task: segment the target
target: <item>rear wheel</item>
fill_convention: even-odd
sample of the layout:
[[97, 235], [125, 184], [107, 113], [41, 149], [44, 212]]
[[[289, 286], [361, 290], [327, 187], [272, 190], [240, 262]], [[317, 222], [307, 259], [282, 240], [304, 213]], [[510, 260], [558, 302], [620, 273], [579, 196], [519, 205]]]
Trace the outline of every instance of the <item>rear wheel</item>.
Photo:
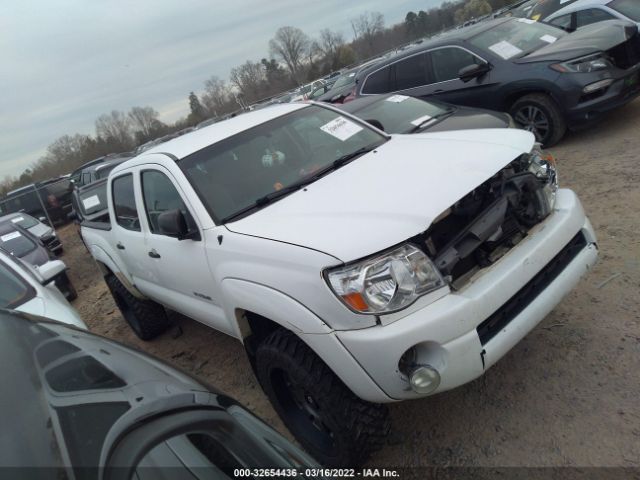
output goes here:
[[117, 278], [115, 275], [111, 274], [104, 278], [117, 306], [120, 310], [124, 318], [138, 337], [143, 340], [150, 340], [158, 336], [167, 330], [171, 324], [166, 312], [162, 306], [150, 300], [141, 300], [132, 295]]
[[522, 97], [515, 102], [510, 109], [510, 113], [517, 124], [524, 129], [531, 132], [536, 136], [536, 140], [546, 147], [554, 146], [564, 135], [566, 131], [566, 123], [560, 110], [555, 101], [545, 94], [530, 94]]
[[372, 452], [383, 444], [389, 429], [388, 413], [385, 406], [364, 401], [355, 396], [313, 351], [294, 334], [285, 330], [275, 330], [256, 349], [256, 369], [258, 378], [264, 390], [287, 427], [305, 449], [323, 465], [331, 467], [349, 467], [354, 468], [363, 464]]

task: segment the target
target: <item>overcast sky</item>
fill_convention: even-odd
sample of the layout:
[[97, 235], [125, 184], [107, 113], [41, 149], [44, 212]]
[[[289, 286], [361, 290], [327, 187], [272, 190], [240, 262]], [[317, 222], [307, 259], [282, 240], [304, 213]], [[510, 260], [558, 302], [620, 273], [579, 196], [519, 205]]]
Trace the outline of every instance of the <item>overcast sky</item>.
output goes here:
[[366, 11], [382, 12], [387, 26], [401, 21], [409, 10], [427, 9], [439, 4], [441, 0], [327, 0], [302, 2], [298, 0], [29, 0], [6, 2], [0, 8], [0, 140], [0, 179], [9, 174], [17, 175], [44, 154], [47, 145], [64, 134], [94, 133], [94, 119], [114, 109], [126, 111], [133, 106], [151, 106], [160, 112], [162, 121], [173, 121], [188, 113], [187, 97], [190, 91], [202, 92], [204, 80], [215, 74], [227, 80], [230, 69], [249, 59], [257, 60], [268, 55], [268, 41], [278, 27], [286, 25], [299, 27], [312, 37], [324, 28], [342, 31], [348, 40], [352, 37], [349, 20]]

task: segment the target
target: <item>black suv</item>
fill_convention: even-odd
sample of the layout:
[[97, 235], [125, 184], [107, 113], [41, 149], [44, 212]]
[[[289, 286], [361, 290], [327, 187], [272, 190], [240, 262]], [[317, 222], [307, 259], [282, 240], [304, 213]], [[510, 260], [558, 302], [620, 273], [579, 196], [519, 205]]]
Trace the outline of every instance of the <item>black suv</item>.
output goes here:
[[503, 18], [485, 22], [436, 37], [412, 49], [378, 63], [358, 73], [356, 96], [395, 92], [423, 98], [428, 97], [456, 104], [509, 112], [517, 123], [535, 134], [538, 140], [546, 146], [551, 146], [560, 140], [568, 127], [574, 128], [597, 119], [603, 113], [628, 102], [639, 94], [638, 75], [640, 68], [640, 36], [636, 25], [622, 21], [608, 21], [586, 26], [572, 33], [527, 19]]

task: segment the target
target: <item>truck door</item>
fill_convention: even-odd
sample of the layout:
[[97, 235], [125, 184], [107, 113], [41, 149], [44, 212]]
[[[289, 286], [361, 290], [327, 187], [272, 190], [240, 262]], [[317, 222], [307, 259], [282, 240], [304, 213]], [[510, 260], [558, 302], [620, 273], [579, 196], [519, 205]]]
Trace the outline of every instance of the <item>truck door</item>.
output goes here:
[[111, 188], [112, 204], [113, 211], [111, 217], [115, 220], [112, 224], [112, 235], [114, 251], [121, 257], [115, 260], [123, 272], [127, 274], [132, 283], [144, 294], [155, 299], [153, 294], [154, 286], [159, 280], [155, 264], [151, 262], [147, 254], [148, 249], [145, 243], [145, 237], [142, 231], [137, 202], [134, 185], [134, 175], [138, 175], [136, 171], [128, 171], [113, 178], [110, 184]]
[[[155, 262], [160, 281], [155, 287], [154, 296], [159, 296], [167, 306], [194, 319], [227, 333], [233, 334], [222, 309], [218, 290], [208, 265], [204, 236], [186, 196], [169, 170], [157, 164], [141, 166], [140, 177], [141, 193], [144, 210], [143, 228], [146, 238], [148, 250], [145, 254]], [[199, 231], [199, 238], [179, 240], [161, 233], [158, 224], [158, 216], [164, 212], [176, 209], [180, 209], [185, 217], [190, 230]]]

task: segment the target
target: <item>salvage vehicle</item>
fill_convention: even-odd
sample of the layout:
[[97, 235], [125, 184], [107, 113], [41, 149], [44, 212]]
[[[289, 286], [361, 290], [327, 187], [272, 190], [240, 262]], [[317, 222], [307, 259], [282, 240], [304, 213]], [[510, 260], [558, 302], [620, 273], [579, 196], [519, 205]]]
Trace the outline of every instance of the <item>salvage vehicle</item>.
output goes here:
[[482, 375], [545, 317], [597, 260], [596, 237], [577, 197], [571, 190], [557, 188], [555, 161], [539, 149], [532, 133], [515, 129], [482, 129], [390, 136], [348, 113], [323, 103], [277, 105], [220, 122], [157, 147], [114, 168], [105, 185], [109, 221], [81, 224], [82, 235], [125, 319], [140, 338], [148, 340], [164, 332], [170, 324], [164, 306], [241, 340], [260, 384], [293, 436], [322, 464], [356, 467], [384, 442], [389, 426], [385, 403], [420, 398], [460, 386]]
[[[0, 223], [0, 248], [12, 255], [35, 267], [41, 267], [54, 259], [53, 255], [38, 238], [25, 229], [18, 225], [11, 222]], [[67, 300], [71, 301], [77, 298], [77, 293], [72, 283], [67, 274], [65, 266], [61, 271], [57, 273], [54, 279], [55, 285], [64, 295]]]
[[8, 222], [14, 223], [27, 230], [35, 236], [55, 255], [60, 255], [63, 251], [63, 246], [54, 229], [50, 226], [25, 213], [14, 213], [0, 217], [0, 224]]
[[61, 260], [51, 260], [37, 267], [30, 265], [18, 258], [0, 249], [0, 309], [10, 309], [33, 315], [43, 316], [81, 328], [86, 329], [86, 326], [75, 310], [69, 304], [55, 284], [56, 277], [64, 273], [67, 267]]
[[570, 4], [562, 3], [549, 12], [540, 12], [538, 20], [554, 25], [569, 31], [573, 31], [586, 25], [607, 20], [616, 19], [620, 19], [640, 24], [640, 3], [635, 0], [577, 0]]
[[400, 54], [387, 59], [358, 73], [356, 80], [356, 97], [393, 92], [416, 97], [433, 99], [460, 105], [509, 112], [521, 127], [534, 133], [538, 141], [547, 147], [556, 144], [563, 136], [568, 128], [575, 129], [589, 125], [610, 110], [628, 103], [640, 94], [640, 36], [636, 25], [618, 20], [605, 21], [583, 27], [573, 33], [528, 19], [500, 18], [438, 36]]
[[0, 467], [18, 478], [104, 480], [209, 479], [258, 478], [254, 475], [284, 478], [296, 471], [301, 479], [307, 470], [319, 471], [317, 462], [265, 424], [233, 399], [154, 358], [116, 342], [46, 318], [0, 310], [0, 354], [5, 368], [1, 368], [0, 419], [2, 423]]
[[481, 109], [457, 106], [436, 101], [429, 101], [398, 94], [382, 94], [362, 97], [347, 103], [336, 105], [337, 107], [358, 117], [379, 129], [391, 134], [400, 133], [409, 134], [413, 133], [484, 128], [514, 128], [515, 124], [510, 114]]

